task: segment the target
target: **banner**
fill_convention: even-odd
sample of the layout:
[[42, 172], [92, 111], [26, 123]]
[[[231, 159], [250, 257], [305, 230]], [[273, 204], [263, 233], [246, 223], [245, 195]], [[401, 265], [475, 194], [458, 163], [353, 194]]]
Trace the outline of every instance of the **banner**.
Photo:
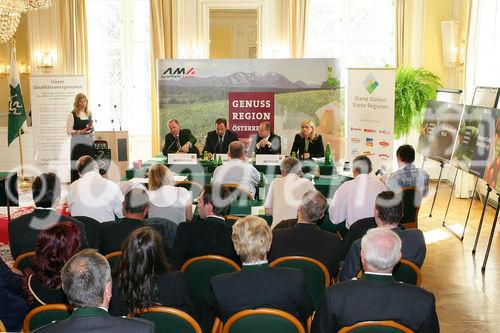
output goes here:
[[9, 79], [10, 95], [9, 93], [8, 116], [8, 145], [10, 145], [14, 139], [18, 136], [20, 131], [23, 124], [26, 120], [26, 114], [22, 95], [20, 82], [18, 68], [15, 56], [15, 50], [14, 46], [11, 50], [10, 71]]
[[387, 68], [359, 69], [351, 68], [348, 71], [348, 82], [346, 102], [347, 114], [346, 118], [347, 126], [347, 146], [346, 161], [352, 161], [357, 155], [366, 155], [371, 159], [374, 171], [380, 168], [392, 169], [393, 149], [394, 117], [395, 79], [395, 69]]
[[31, 92], [32, 123], [33, 129], [34, 161], [37, 168], [44, 172], [56, 172], [62, 181], [66, 182], [70, 180], [70, 138], [66, 132], [66, 124], [67, 116], [73, 109], [73, 105], [76, 93], [86, 93], [86, 81], [84, 76], [30, 76]]
[[316, 124], [316, 132], [322, 135], [324, 145], [329, 143], [339, 159], [344, 154], [344, 124], [343, 93], [340, 82], [340, 62], [336, 59], [242, 59], [182, 60], [160, 59], [157, 63], [158, 91], [160, 119], [159, 128], [161, 144], [167, 131], [167, 119], [176, 118], [183, 128], [189, 128], [197, 139], [197, 144], [204, 145], [207, 132], [215, 129], [215, 120], [220, 117], [227, 119], [229, 128], [237, 132], [239, 137], [243, 139], [257, 132], [258, 126], [263, 120], [269, 120], [273, 125], [274, 132], [282, 137], [282, 154], [289, 155], [294, 137], [299, 131], [302, 121], [308, 119]]

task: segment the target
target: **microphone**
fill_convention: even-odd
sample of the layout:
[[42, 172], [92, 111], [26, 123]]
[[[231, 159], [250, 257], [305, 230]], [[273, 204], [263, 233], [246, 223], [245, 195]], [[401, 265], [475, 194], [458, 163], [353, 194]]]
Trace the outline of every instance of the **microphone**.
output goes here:
[[122, 129], [121, 125], [121, 121], [119, 115], [117, 111], [117, 107], [116, 103], [113, 107], [115, 112], [115, 114], [117, 118], [119, 126], [119, 130], [121, 131]]
[[115, 131], [114, 126], [114, 120], [115, 119], [111, 118], [112, 130]]
[[171, 148], [174, 143], [176, 143], [176, 141], [174, 137], [174, 141], [168, 146], [166, 150], [167, 151], [167, 155], [170, 148]]

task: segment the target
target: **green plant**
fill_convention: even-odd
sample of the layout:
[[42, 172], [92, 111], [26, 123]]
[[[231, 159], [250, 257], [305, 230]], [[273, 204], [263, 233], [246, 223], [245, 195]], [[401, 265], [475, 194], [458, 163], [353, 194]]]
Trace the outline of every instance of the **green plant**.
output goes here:
[[440, 78], [435, 74], [422, 68], [415, 69], [408, 67], [397, 68], [396, 74], [395, 91], [395, 114], [394, 125], [395, 137], [398, 138], [408, 134], [414, 125], [421, 121], [423, 112], [422, 111], [428, 100], [436, 99], [436, 88], [441, 87]]

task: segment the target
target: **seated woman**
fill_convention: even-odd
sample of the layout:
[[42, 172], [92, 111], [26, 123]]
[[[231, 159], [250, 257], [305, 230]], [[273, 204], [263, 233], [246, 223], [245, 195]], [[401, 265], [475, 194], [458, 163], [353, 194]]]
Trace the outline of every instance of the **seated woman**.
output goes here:
[[67, 222], [60, 222], [49, 228], [41, 231], [38, 235], [36, 242], [36, 255], [34, 259], [32, 267], [25, 270], [24, 277], [24, 289], [26, 296], [27, 304], [31, 309], [41, 305], [57, 303], [67, 303], [66, 297], [61, 287], [61, 283], [60, 272], [65, 263], [75, 254], [80, 251], [80, 230], [73, 223]]
[[185, 221], [191, 221], [193, 216], [192, 207], [192, 198], [190, 192], [184, 188], [180, 187], [175, 187], [175, 181], [172, 173], [164, 164], [155, 164], [149, 168], [148, 174], [149, 196], [150, 200], [149, 213], [148, 217], [153, 218], [165, 218], [178, 224]]
[[295, 135], [295, 136], [290, 155], [296, 154], [296, 157], [300, 159], [310, 159], [314, 157], [324, 157], [324, 148], [321, 135], [316, 133], [315, 124], [310, 120], [304, 120], [301, 125], [301, 132]]
[[235, 249], [243, 264], [241, 271], [219, 275], [213, 278], [211, 282], [214, 298], [215, 315], [224, 322], [237, 312], [247, 309], [253, 309], [263, 307], [274, 308], [288, 312], [305, 324], [308, 317], [313, 313], [313, 302], [306, 288], [304, 276], [302, 271], [288, 268], [270, 268], [267, 262], [267, 254], [270, 248], [272, 239], [271, 229], [265, 220], [256, 216], [249, 215], [237, 221], [233, 227], [232, 238]]
[[132, 232], [123, 245], [121, 258], [117, 268], [113, 275], [112, 296], [109, 311], [112, 315], [138, 314], [142, 308], [156, 306], [163, 306], [176, 308], [186, 312], [196, 318], [197, 314], [194, 308], [188, 286], [181, 271], [172, 271], [166, 260], [162, 238], [158, 232], [149, 227], [142, 227]]

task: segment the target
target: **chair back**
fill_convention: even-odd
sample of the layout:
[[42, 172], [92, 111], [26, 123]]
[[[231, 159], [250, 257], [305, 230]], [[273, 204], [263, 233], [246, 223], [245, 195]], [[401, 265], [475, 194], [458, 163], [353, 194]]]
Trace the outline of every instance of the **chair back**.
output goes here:
[[31, 251], [22, 254], [17, 257], [13, 265], [13, 268], [17, 269], [22, 272], [24, 272], [27, 268], [31, 268], [35, 257], [36, 256], [36, 252], [35, 251]]
[[274, 230], [289, 228], [295, 226], [297, 223], [297, 218], [292, 218], [294, 219], [289, 219], [280, 221], [273, 229]]
[[225, 273], [235, 272], [240, 270], [240, 268], [235, 262], [228, 258], [216, 255], [206, 255], [203, 256], [192, 258], [187, 261], [182, 265], [181, 269], [189, 285], [191, 291], [195, 297], [206, 302], [206, 304], [211, 305], [212, 301], [211, 299], [210, 284], [211, 279], [216, 276]]
[[417, 228], [418, 226], [418, 214], [422, 200], [422, 195], [420, 191], [415, 187], [403, 187], [402, 190], [403, 201], [404, 205], [404, 209], [403, 216], [400, 222], [404, 225], [406, 229]]
[[405, 326], [400, 324], [393, 321], [367, 321], [363, 322], [360, 322], [350, 326], [341, 328], [338, 333], [413, 333], [414, 331]]
[[184, 188], [191, 192], [193, 200], [194, 199], [199, 198], [203, 190], [203, 186], [199, 183], [194, 181], [185, 180], [183, 181], [179, 181], [175, 183], [175, 186]]
[[107, 259], [110, 266], [111, 272], [114, 272], [120, 261], [122, 251], [115, 251], [105, 255], [106, 260]]
[[292, 333], [305, 333], [305, 329], [298, 319], [286, 312], [281, 310], [268, 308], [259, 308], [240, 311], [229, 318], [223, 328], [223, 333], [244, 333], [267, 332]]
[[169, 249], [173, 247], [176, 234], [177, 227], [178, 227], [177, 223], [174, 222], [164, 218], [147, 218], [143, 220], [146, 225], [162, 225], [164, 230], [163, 238], [165, 246]]
[[422, 282], [422, 275], [420, 269], [416, 265], [409, 261], [405, 259], [401, 259], [399, 263], [394, 267], [393, 272], [393, 276], [395, 280], [406, 283], [416, 285], [414, 286], [420, 287]]
[[230, 226], [233, 226], [236, 222], [237, 220], [243, 218], [240, 216], [230, 215], [226, 215], [225, 218], [226, 224]]
[[61, 321], [69, 317], [73, 309], [70, 305], [66, 304], [47, 304], [35, 308], [28, 313], [25, 318], [23, 322], [23, 332], [30, 332], [43, 326], [56, 322]]
[[252, 193], [246, 189], [241, 187], [237, 184], [223, 184], [222, 186], [227, 189], [232, 193], [232, 200], [240, 200], [244, 199], [249, 200], [253, 200], [254, 198]]
[[81, 222], [85, 227], [85, 232], [86, 238], [90, 248], [99, 249], [99, 232], [100, 222], [90, 217], [84, 216], [74, 216], [76, 217], [71, 217]]
[[315, 305], [315, 309], [317, 310], [324, 290], [331, 284], [331, 280], [329, 272], [323, 263], [315, 259], [302, 256], [287, 256], [276, 259], [270, 263], [270, 267], [284, 267], [302, 270], [304, 274], [306, 286], [309, 293], [313, 299]]
[[143, 310], [139, 316], [141, 318], [154, 322], [156, 332], [165, 332], [188, 333], [202, 333], [202, 330], [199, 324], [188, 314], [183, 311], [174, 308], [159, 306], [155, 307], [150, 307]]

